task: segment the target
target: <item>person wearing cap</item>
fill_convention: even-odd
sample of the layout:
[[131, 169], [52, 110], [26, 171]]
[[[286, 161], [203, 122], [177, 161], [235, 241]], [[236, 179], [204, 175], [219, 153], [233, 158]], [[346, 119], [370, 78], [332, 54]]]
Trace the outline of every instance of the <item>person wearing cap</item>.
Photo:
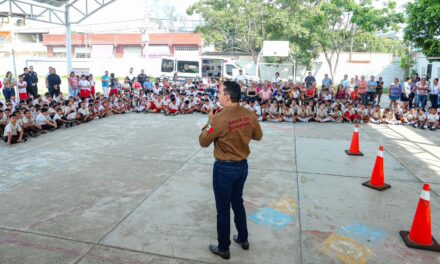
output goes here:
[[248, 168], [247, 159], [250, 153], [249, 144], [251, 140], [261, 140], [263, 135], [261, 128], [257, 119], [256, 115], [239, 105], [240, 97], [240, 87], [236, 82], [230, 81], [226, 81], [220, 86], [219, 97], [219, 101], [223, 108], [221, 112], [216, 114], [211, 110], [209, 114], [207, 125], [204, 126], [199, 137], [199, 142], [202, 147], [209, 147], [214, 141], [214, 156], [216, 160], [213, 169], [213, 184], [217, 213], [217, 235], [218, 245], [209, 245], [209, 250], [214, 254], [219, 256], [224, 259], [230, 259], [229, 247], [231, 243], [230, 238], [230, 209], [231, 205], [234, 213], [235, 225], [239, 234], [233, 237], [234, 241], [240, 245], [245, 250], [249, 249], [248, 234], [245, 209], [243, 203], [243, 190], [248, 172]]

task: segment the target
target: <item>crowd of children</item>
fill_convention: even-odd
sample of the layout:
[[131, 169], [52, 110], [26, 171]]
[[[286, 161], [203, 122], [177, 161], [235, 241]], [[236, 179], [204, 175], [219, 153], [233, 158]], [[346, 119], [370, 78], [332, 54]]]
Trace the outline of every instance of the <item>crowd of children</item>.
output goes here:
[[[172, 116], [182, 114], [191, 114], [196, 112], [206, 114], [211, 111], [220, 112], [222, 108], [218, 101], [219, 80], [211, 80], [207, 82], [194, 82], [188, 78], [183, 84], [175, 80], [159, 79], [151, 80], [144, 74], [127, 76], [122, 82], [107, 72], [100, 79], [104, 93], [95, 93], [95, 82], [93, 77], [70, 75], [77, 80], [69, 79], [69, 93], [74, 93], [67, 98], [61, 93], [47, 93], [43, 96], [23, 93], [18, 100], [12, 95], [4, 102], [0, 102], [0, 132], [5, 142], [9, 144], [24, 142], [30, 137], [35, 137], [60, 128], [67, 128], [116, 114], [123, 114], [128, 112], [143, 113], [161, 113]], [[430, 89], [423, 80], [407, 79], [403, 84], [396, 78], [388, 91], [390, 102], [389, 107], [382, 109], [380, 103], [383, 86], [383, 80], [366, 82], [363, 75], [360, 80], [356, 77], [349, 80], [347, 75], [336, 87], [326, 75], [319, 90], [314, 77], [309, 74], [303, 82], [296, 83], [279, 80], [279, 74], [271, 81], [253, 82], [242, 79], [238, 75], [237, 80], [242, 89], [241, 105], [256, 114], [259, 121], [292, 122], [337, 122], [406, 125], [434, 130], [440, 127], [439, 122], [440, 107], [431, 98], [431, 107], [425, 111], [426, 101], [419, 102], [418, 87], [427, 87], [427, 93], [423, 95], [438, 93], [438, 79], [434, 79], [432, 85], [436, 90]], [[18, 83], [20, 89], [25, 89], [22, 75]], [[416, 95], [409, 101], [412, 92]]]

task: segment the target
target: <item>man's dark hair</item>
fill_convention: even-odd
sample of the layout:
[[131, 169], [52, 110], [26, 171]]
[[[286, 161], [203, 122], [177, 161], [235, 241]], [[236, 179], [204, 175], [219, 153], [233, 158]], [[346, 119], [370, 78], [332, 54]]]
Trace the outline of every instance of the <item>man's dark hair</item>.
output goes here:
[[231, 101], [231, 102], [236, 103], [238, 103], [241, 97], [241, 91], [240, 87], [238, 83], [234, 81], [226, 81], [222, 84], [224, 85], [223, 90], [224, 93], [230, 95]]
[[43, 113], [48, 112], [48, 109], [44, 107], [41, 109], [42, 114]]

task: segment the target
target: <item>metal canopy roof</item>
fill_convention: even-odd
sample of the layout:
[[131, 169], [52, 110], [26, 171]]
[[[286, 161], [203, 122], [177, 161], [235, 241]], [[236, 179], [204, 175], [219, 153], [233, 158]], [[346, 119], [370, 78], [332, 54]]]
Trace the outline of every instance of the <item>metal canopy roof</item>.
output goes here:
[[[117, 0], [0, 0], [0, 11], [1, 11], [7, 8], [11, 16], [16, 16], [25, 17], [26, 19], [60, 25], [73, 24], [78, 24], [106, 6], [116, 1]], [[72, 18], [67, 19], [65, 18], [71, 13]]]
[[[54, 24], [66, 26], [66, 46], [67, 68], [67, 73], [70, 73], [72, 68], [71, 31], [71, 25], [80, 23], [108, 5], [116, 1], [117, 0], [0, 0], [0, 14], [3, 9], [7, 8], [9, 16], [19, 16], [27, 19]], [[73, 13], [74, 19], [70, 18]]]
[[32, 1], [40, 3], [46, 4], [57, 7], [60, 7], [64, 5], [69, 1], [67, 0], [32, 0]]

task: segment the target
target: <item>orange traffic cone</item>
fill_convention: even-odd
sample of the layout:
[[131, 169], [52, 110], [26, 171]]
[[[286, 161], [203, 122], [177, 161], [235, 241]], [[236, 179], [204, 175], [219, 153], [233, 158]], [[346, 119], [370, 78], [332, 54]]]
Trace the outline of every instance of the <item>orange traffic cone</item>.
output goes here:
[[359, 128], [358, 124], [356, 124], [354, 130], [352, 137], [351, 145], [349, 150], [345, 150], [346, 154], [348, 155], [359, 156], [363, 156], [363, 154], [364, 153], [360, 152], [359, 141]]
[[404, 231], [399, 232], [406, 245], [409, 247], [414, 248], [432, 251], [436, 251], [440, 252], [440, 246], [437, 242], [432, 236], [431, 226], [430, 203], [430, 188], [429, 184], [424, 184], [423, 188], [413, 222], [410, 232]]
[[380, 145], [379, 149], [375, 163], [370, 181], [365, 182], [361, 185], [380, 191], [382, 191], [391, 188], [391, 185], [387, 184], [384, 183], [384, 160], [383, 155], [384, 147]]

